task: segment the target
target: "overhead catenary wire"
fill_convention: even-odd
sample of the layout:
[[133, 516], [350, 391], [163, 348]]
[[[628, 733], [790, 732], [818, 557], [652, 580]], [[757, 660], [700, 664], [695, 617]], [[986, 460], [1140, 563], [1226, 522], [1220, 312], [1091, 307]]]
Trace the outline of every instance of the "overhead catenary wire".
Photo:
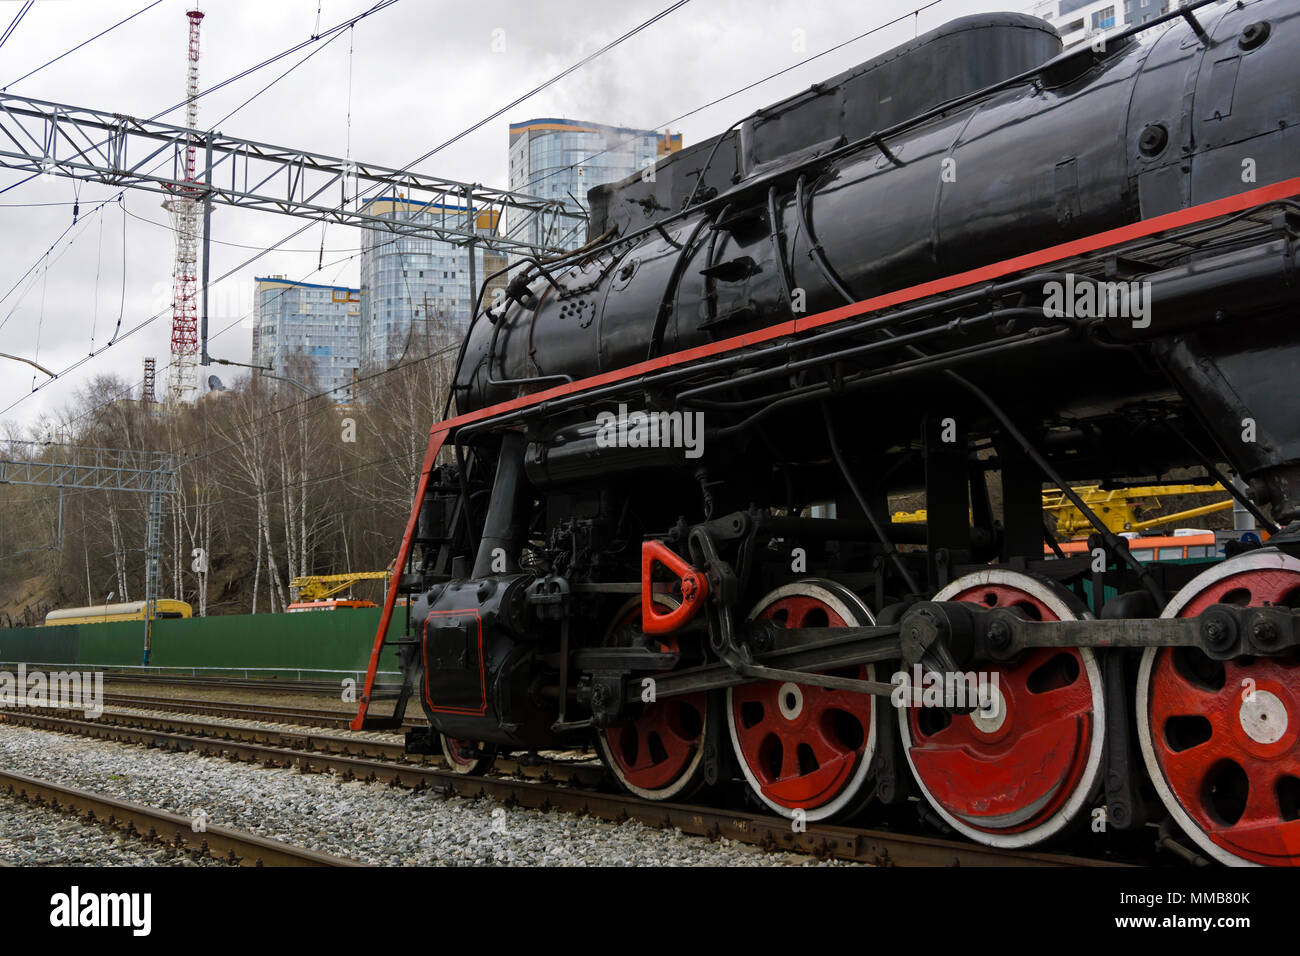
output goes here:
[[[352, 100], [352, 83], [354, 63], [354, 29], [349, 28], [349, 41], [347, 87], [347, 99], [345, 117], [346, 138], [345, 143], [345, 169], [351, 168]], [[318, 254], [318, 271], [322, 267], [327, 232], [329, 224], [328, 219], [322, 223], [322, 229], [320, 250]], [[320, 12], [318, 3], [318, 26]], [[346, 189], [346, 180], [343, 187]]]
[[[396, 4], [400, 0], [380, 0], [361, 13], [341, 22], [330, 28], [273, 55], [217, 83], [198, 92], [192, 99], [197, 100], [216, 92], [313, 44], [327, 37], [333, 39], [344, 30], [348, 29], [363, 20]], [[153, 122], [168, 114], [184, 107], [192, 101], [189, 97], [148, 118], [145, 122]]]
[[[108, 346], [104, 346], [93, 353], [75, 362], [55, 375], [56, 377], [65, 375], [76, 368], [105, 351]], [[106, 402], [92, 408], [68, 421], [64, 424], [69, 426], [93, 413], [106, 405], [123, 397], [127, 397], [124, 395], [119, 395]], [[249, 317], [252, 313], [245, 313], [217, 331], [210, 338], [214, 339], [229, 331]], [[122, 338], [126, 338], [138, 331], [145, 326], [165, 314], [163, 311], [154, 316], [138, 324], [130, 329]], [[289, 407], [327, 395], [342, 388], [351, 387], [350, 384], [326, 390], [320, 393], [311, 395], [307, 398], [294, 403]], [[364, 377], [358, 381], [363, 382], [371, 378], [378, 378], [387, 373], [401, 370], [397, 367], [385, 369]], [[324, 267], [328, 268], [356, 258], [356, 252], [351, 255], [340, 259], [325, 263]], [[0, 415], [8, 411], [19, 404], [29, 396], [24, 394], [17, 400], [5, 409], [0, 410]], [[404, 367], [416, 364], [437, 356], [431, 355], [415, 359], [408, 363]], [[244, 266], [237, 266], [237, 267], [214, 281], [218, 282], [222, 281]], [[173, 366], [170, 362], [159, 371], [164, 372], [169, 368]], [[126, 391], [128, 395], [133, 389], [141, 383], [136, 382], [136, 386], [133, 386]], [[285, 295], [290, 289], [286, 288], [277, 295]], [[316, 270], [311, 270], [304, 279], [311, 276]], [[40, 387], [45, 387], [43, 383]], [[456, 346], [452, 346], [448, 348], [453, 348]]]
[[[301, 49], [305, 46], [318, 41], [320, 37], [327, 36], [332, 37], [323, 46], [319, 47], [312, 53], [300, 60], [273, 81], [224, 116], [216, 125], [227, 120], [244, 108], [269, 89], [300, 66], [309, 59], [317, 52], [342, 35], [342, 29], [346, 28], [350, 29], [355, 26], [355, 23], [369, 16], [398, 2], [398, 0], [381, 0], [381, 2], [374, 4], [371, 8], [356, 16], [339, 24], [322, 34], [318, 34], [307, 40], [262, 61], [258, 64], [222, 81], [218, 84], [200, 93], [195, 98], [202, 96], [252, 73], [285, 57], [295, 51]], [[46, 260], [50, 254], [58, 244], [68, 233], [72, 227], [77, 224], [77, 218], [76, 214], [77, 204], [74, 200], [74, 222], [64, 230], [42, 257], [38, 258], [32, 265], [5, 295], [0, 298], [0, 305], [5, 301], [20, 284]], [[39, 173], [35, 173], [10, 185], [0, 190], [0, 195], [23, 184], [40, 175]], [[119, 193], [115, 196], [100, 203], [92, 212], [96, 214], [102, 212], [103, 207], [116, 199], [120, 201], [124, 192]], [[176, 105], [154, 115], [150, 120], [151, 121], [163, 116], [188, 102], [188, 99]], [[96, 39], [133, 17], [129, 17], [112, 27], [92, 39]], [[1, 329], [4, 325], [13, 314], [13, 310], [11, 310], [4, 320], [0, 322]], [[137, 16], [153, 6], [158, 4], [156, 2], [144, 8], [132, 16]], [[85, 42], [77, 47], [54, 59], [60, 59], [64, 56], [85, 45]], [[165, 157], [160, 163], [155, 166], [151, 172], [166, 164], [168, 161]], [[97, 351], [92, 348], [88, 357], [92, 357], [102, 351], [102, 349]], [[117, 326], [120, 331], [121, 319], [121, 315], [119, 315]], [[117, 336], [115, 332], [114, 338], [109, 341], [108, 345], [112, 345]], [[61, 372], [53, 378], [57, 378], [64, 373]], [[160, 317], [163, 313], [159, 313], [154, 319]], [[123, 291], [123, 306], [124, 304], [124, 289]], [[39, 390], [39, 388], [33, 390]]]
[[10, 24], [0, 36], [0, 48], [4, 45], [16, 29], [24, 17], [34, 4], [34, 0], [26, 0]]
[[[654, 129], [665, 128], [689, 118], [701, 112], [760, 86], [772, 80], [908, 19], [948, 0], [931, 0], [917, 8], [803, 59], [656, 125]], [[525, 190], [552, 177], [576, 168], [594, 159], [634, 142], [638, 138], [632, 135], [568, 165], [554, 169], [525, 183], [521, 188]]]
[[[82, 227], [77, 236], [89, 225], [89, 214], [68, 224], [60, 235], [33, 263], [0, 299], [2, 305], [24, 281], [43, 265], [48, 265], [49, 258], [67, 235], [78, 225]], [[0, 321], [0, 330], [9, 320], [27, 292], [24, 292], [4, 319]], [[91, 214], [99, 213], [104, 207], [118, 199], [119, 194], [102, 201]], [[75, 234], [69, 242], [69, 247], [76, 238]], [[58, 255], [63, 255], [66, 249]]]
[[[512, 107], [570, 74], [579, 67], [588, 63], [690, 1], [678, 0], [671, 5], [563, 71], [550, 78], [523, 96], [516, 99], [487, 118], [462, 131], [434, 149], [430, 150], [403, 166], [397, 173], [409, 171], [413, 167]], [[224, 273], [215, 280], [204, 279], [204, 286], [210, 288], [213, 283], [222, 281], [310, 229], [313, 223], [309, 222]], [[60, 379], [102, 353], [102, 348], [80, 359], [61, 370], [56, 377], [38, 386], [32, 392], [22, 396], [1, 410], [0, 414], [5, 414], [53, 381]], [[168, 311], [160, 311], [129, 329], [121, 338], [127, 338], [161, 318]], [[390, 5], [398, 0], [384, 0], [353, 20], [358, 20]], [[357, 196], [358, 200], [380, 188], [382, 184], [376, 183]], [[341, 28], [344, 24], [325, 32], [322, 36], [328, 35]], [[267, 63], [283, 58], [283, 54], [263, 62]], [[296, 50], [306, 44], [299, 44]], [[160, 116], [171, 110], [165, 110]]]
[[103, 243], [103, 234], [104, 218], [99, 216], [98, 225], [98, 236], [94, 290], [92, 298], [92, 321], [90, 337], [90, 347], [93, 351], [97, 326], [99, 304], [99, 286], [102, 269]]
[[[737, 95], [791, 71], [808, 62], [815, 60], [843, 47], [850, 43], [854, 42], [904, 20], [913, 14], [907, 14], [872, 29], [803, 59], [796, 63], [768, 75], [720, 97], [718, 97], [684, 114], [681, 114], [681, 118], [685, 118], [719, 103], [723, 102]], [[362, 384], [367, 384], [371, 380], [377, 379], [385, 375], [402, 369], [437, 356], [440, 353], [433, 353], [431, 355], [416, 359], [411, 362], [391, 368], [382, 370], [372, 374], [359, 381]], [[268, 417], [278, 414], [283, 411], [301, 405], [338, 390], [338, 388], [328, 389], [323, 392], [300, 399], [282, 408], [269, 413], [264, 417]], [[931, 0], [933, 1], [917, 8], [913, 13], [917, 13], [935, 6], [944, 1], [942, 0]], [[217, 332], [213, 337], [213, 339], [233, 328], [242, 319], [233, 322]], [[293, 237], [302, 233], [302, 232], [311, 225], [306, 226], [280, 241], [284, 242]], [[232, 273], [228, 272], [214, 281], [222, 281]], [[264, 254], [277, 248], [274, 246], [266, 249], [261, 253]], [[330, 266], [338, 264], [338, 260], [325, 265]], [[139, 326], [127, 333], [131, 334], [139, 328]], [[425, 156], [431, 155], [437, 150], [433, 150]], [[65, 375], [70, 369], [60, 373]], [[670, 123], [676, 122], [676, 119], [668, 121]], [[251, 258], [253, 259], [260, 258], [260, 255]], [[4, 411], [10, 410], [13, 406], [12, 405]], [[552, 81], [560, 78], [557, 75]], [[319, 268], [314, 271], [321, 271]], [[352, 387], [350, 385], [342, 387]], [[236, 268], [242, 268], [242, 265]], [[309, 276], [314, 273], [308, 273]]]
[[[278, 75], [278, 77], [241, 103], [214, 124], [214, 126], [220, 125], [249, 104], [259, 96], [263, 94], [296, 69], [301, 66], [324, 48], [324, 46], [317, 48], [302, 59], [297, 62], [284, 72]], [[0, 304], [3, 304], [5, 299], [9, 299], [9, 295], [13, 293], [13, 289], [23, 282], [21, 281], [25, 278], [40, 265], [40, 261], [52, 251], [72, 228], [73, 225], [77, 225], [77, 220], [73, 219], [73, 224], [68, 226], [52, 244], [42, 258], [35, 261], [27, 271], [18, 278], [18, 282], [6, 293], [0, 299]], [[94, 215], [99, 212], [109, 203], [115, 199], [119, 202], [122, 202], [122, 197], [126, 190], [123, 190], [112, 198], [103, 200], [105, 201], [86, 215]], [[153, 220], [146, 219], [146, 217], [135, 215], [135, 213], [130, 213], [130, 215], [141, 221], [150, 222], [154, 225], [158, 225], [165, 229], [172, 230], [172, 226]], [[77, 201], [72, 203], [39, 203], [31, 204], [31, 206], [70, 206], [77, 207]], [[262, 248], [259, 246], [252, 246], [240, 245], [240, 243], [234, 243], [218, 241], [214, 238], [212, 242], [218, 242], [220, 245], [233, 246], [241, 248]], [[0, 190], [0, 194], [9, 189], [13, 189], [13, 186], [21, 186], [27, 179], [22, 180], [8, 187], [4, 190]], [[165, 159], [148, 171], [151, 172], [159, 168], [169, 162]], [[6, 315], [4, 321], [0, 321], [0, 328], [4, 328], [4, 322], [9, 320]], [[13, 206], [29, 206], [29, 204], [23, 203], [14, 203]], [[118, 326], [121, 326], [121, 316], [118, 316]], [[333, 39], [324, 45], [329, 47], [329, 43], [333, 43]], [[338, 34], [334, 39], [338, 39], [342, 34]], [[123, 234], [125, 234], [125, 224], [123, 224]], [[123, 212], [126, 212], [126, 207], [122, 206]], [[9, 314], [12, 315], [12, 310]]]
[[154, 0], [139, 10], [79, 44], [51, 59], [25, 74], [0, 87], [0, 92], [7, 91], [9, 87], [23, 81], [89, 44], [113, 31], [160, 4], [164, 0]]
[[[523, 97], [518, 98], [511, 104], [504, 107], [491, 117], [458, 134], [451, 139], [408, 164], [399, 172], [405, 171], [459, 139], [488, 122], [496, 116], [539, 91], [556, 82], [615, 46], [644, 29], [689, 1], [690, 0], [679, 0], [672, 5], [631, 30], [594, 53], [587, 56], [574, 65], [535, 88]], [[305, 42], [264, 61], [260, 64], [208, 89], [199, 94], [199, 96], [205, 95], [253, 71], [278, 60], [320, 37]], [[277, 243], [264, 249], [257, 255], [247, 260], [235, 269], [227, 272], [216, 281], [221, 281], [253, 261], [278, 248], [284, 243], [306, 231], [310, 227], [310, 223], [285, 237]], [[383, 0], [377, 3], [366, 12], [327, 31], [319, 36], [326, 36], [339, 31], [345, 26], [349, 26], [368, 16], [397, 2], [397, 0]], [[91, 351], [87, 356], [79, 360], [58, 373], [52, 381], [67, 374], [102, 352], [103, 349]], [[128, 331], [126, 338], [164, 315], [165, 311], [156, 314]], [[5, 408], [2, 413], [6, 413], [30, 395], [44, 387], [47, 382], [33, 389], [33, 392], [19, 398], [18, 401]], [[152, 119], [156, 119], [178, 107], [174, 106], [155, 115]], [[378, 184], [367, 189], [362, 195], [373, 192]], [[209, 287], [212, 283], [205, 277], [205, 287]], [[20, 185], [28, 180], [23, 180], [13, 185]], [[238, 108], [242, 109], [247, 102]], [[188, 101], [182, 101], [181, 105]], [[8, 190], [0, 190], [0, 193]]]
[[[250, 426], [267, 419], [274, 418], [264, 428], [244, 434], [237, 440], [210, 449], [201, 454], [178, 457], [177, 468], [196, 463], [231, 450], [248, 440], [293, 426], [312, 417], [314, 413], [307, 411], [287, 421], [282, 418], [283, 414], [317, 401], [323, 395], [310, 395], [288, 405], [252, 419], [245, 423]], [[406, 452], [381, 459], [373, 459], [348, 467], [339, 472], [310, 479], [301, 484], [313, 484], [379, 465], [393, 463], [410, 457]], [[402, 367], [409, 368], [449, 353], [457, 346], [453, 344], [411, 361]], [[387, 369], [360, 378], [355, 384], [362, 386], [379, 379], [395, 369]], [[226, 497], [212, 504], [255, 497], [254, 493]], [[197, 441], [174, 448], [173, 453], [179, 456], [186, 449], [194, 446]], [[96, 489], [83, 488], [69, 491], [69, 495], [83, 494]], [[268, 494], [285, 490], [289, 485], [268, 490]], [[144, 509], [123, 508], [127, 511]]]
[[[196, 99], [232, 82], [237, 79], [248, 75], [265, 66], [277, 61], [287, 55], [299, 49], [308, 44], [315, 42], [320, 37], [318, 36], [299, 44], [286, 51], [264, 60], [259, 65], [249, 68], [234, 76], [222, 81], [215, 86], [205, 90], [200, 93], [195, 97]], [[237, 113], [246, 107], [258, 97], [264, 93], [295, 70], [309, 59], [323, 47], [318, 47], [317, 50], [300, 60], [278, 77], [251, 97], [229, 112], [213, 126], [219, 125], [232, 117]], [[375, 4], [370, 9], [348, 21], [346, 21], [320, 36], [334, 34], [326, 45], [343, 34], [339, 32], [344, 25], [350, 29], [358, 22], [368, 16], [397, 2], [397, 0], [383, 0], [383, 2]], [[35, 178], [41, 174], [35, 173], [0, 190], [0, 195]], [[153, 121], [166, 114], [185, 104], [188, 100], [180, 103], [154, 115], [149, 121]], [[40, 265], [41, 260], [39, 258], [25, 274], [15, 283], [15, 287], [20, 283], [33, 271]], [[69, 225], [51, 247], [51, 251], [56, 244], [65, 236], [71, 227]], [[165, 158], [150, 171], [151, 173], [166, 164], [169, 160]], [[156, 0], [156, 2], [143, 9], [132, 16], [137, 16], [162, 0]], [[13, 288], [2, 297], [0, 297], [0, 304], [12, 294]], [[107, 200], [99, 205], [94, 212], [99, 212], [107, 202], [112, 200]], [[125, 20], [121, 21], [115, 26], [119, 26], [131, 19], [130, 17]], [[66, 51], [68, 52], [55, 59], [60, 59], [65, 56], [73, 50]], [[3, 327], [3, 322], [0, 322], [0, 327]], [[77, 203], [74, 201], [74, 209]], [[73, 225], [76, 224], [75, 217]], [[104, 33], [110, 32], [107, 29]], [[99, 146], [104, 146], [102, 142]], [[102, 33], [97, 36], [105, 35]], [[81, 46], [85, 46], [84, 42]]]
[[[322, 44], [317, 45], [314, 49], [260, 89], [214, 123], [210, 124], [210, 128], [216, 129], [303, 65], [328, 47], [344, 34], [338, 33]], [[354, 26], [349, 26], [350, 34]]]
[[[206, 240], [212, 244], [248, 250], [260, 250], [263, 246], [247, 243], [241, 243], [213, 238]], [[169, 231], [174, 231], [174, 227], [170, 224], [135, 213], [131, 211], [130, 217], [140, 222]], [[314, 247], [302, 247], [300, 248], [281, 248], [279, 252], [301, 254], [316, 254], [320, 251]], [[325, 249], [326, 253], [331, 255], [345, 252], [360, 252], [361, 246], [350, 247], [329, 248]]]
[[125, 299], [125, 293], [127, 282], [127, 219], [129, 212], [126, 207], [126, 199], [124, 192], [119, 194], [118, 201], [123, 213], [122, 220], [122, 271], [119, 313], [115, 325], [114, 332], [109, 341], [109, 345], [113, 344], [120, 330], [124, 315]]
[[449, 139], [425, 153], [407, 165], [407, 169], [426, 160], [510, 110], [624, 42], [687, 4], [691, 0], [677, 0], [673, 4], [628, 31], [529, 91], [453, 136]]
[[[266, 67], [307, 46], [318, 42], [322, 37], [331, 36], [363, 19], [395, 4], [400, 0], [378, 0], [372, 7], [318, 35], [279, 52], [197, 93], [192, 99], [196, 101]], [[187, 98], [145, 119], [145, 123], [156, 121], [191, 102], [191, 97]], [[0, 190], [3, 194], [38, 177], [41, 173], [32, 174]], [[89, 149], [102, 149], [109, 143], [108, 139], [90, 145]], [[244, 108], [246, 102], [230, 114]]]
[[[909, 17], [930, 9], [946, 1], [944, 0], [931, 0], [931, 2], [925, 3], [909, 13], [902, 15], [873, 28], [802, 59], [782, 69], [769, 74], [758, 80], [749, 83], [730, 92], [711, 100], [704, 104], [682, 114], [678, 117], [670, 120], [664, 125], [668, 125], [676, 122], [680, 119], [684, 119], [701, 111], [723, 102], [787, 73], [801, 66], [825, 56], [850, 44], [858, 41], [905, 20]], [[242, 318], [220, 330], [211, 337], [215, 338], [228, 331], [242, 320]], [[0, 412], [2, 414], [11, 410], [18, 404], [25, 400], [30, 395], [24, 395], [15, 402]], [[155, 316], [128, 332], [128, 335], [132, 334], [144, 325], [156, 320], [159, 316]], [[281, 242], [286, 242], [297, 235], [300, 235], [309, 225], [299, 230], [294, 233], [284, 238]], [[59, 373], [62, 376], [73, 370], [82, 363], [79, 362]], [[334, 262], [325, 264], [326, 268], [349, 260], [354, 257], [348, 257], [347, 259], [341, 260], [335, 260]], [[214, 281], [219, 282], [230, 276], [232, 272], [228, 272]], [[262, 255], [277, 248], [279, 244], [275, 246], [264, 248]], [[377, 374], [381, 375], [386, 374], [391, 371], [396, 371], [400, 369], [395, 368], [381, 371]], [[589, 159], [602, 154], [598, 152], [587, 158]], [[311, 276], [315, 272], [309, 272], [304, 278]], [[253, 261], [261, 256], [256, 256], [247, 261]], [[295, 405], [307, 400], [300, 400], [292, 404]], [[559, 76], [552, 78], [551, 82], [558, 80]], [[557, 170], [547, 175], [553, 175], [561, 170]], [[79, 420], [84, 415], [72, 420], [74, 421]], [[415, 362], [422, 361], [422, 359], [416, 359]], [[92, 412], [96, 409], [91, 409], [87, 414]], [[298, 250], [301, 251], [316, 251], [314, 250]], [[235, 269], [243, 268], [242, 265]], [[328, 394], [328, 392], [321, 394]], [[322, 271], [318, 269], [316, 271]]]
[[[128, 387], [124, 393], [116, 395], [98, 405], [93, 406], [74, 418], [68, 420], [65, 424], [69, 426], [85, 418], [112, 403], [128, 396], [144, 382], [141, 380]], [[249, 312], [240, 316], [213, 334], [209, 339], [214, 339], [229, 331], [250, 317], [253, 313]], [[359, 250], [353, 250], [351, 255], [337, 259], [324, 264], [323, 268], [330, 268], [337, 265], [344, 264], [355, 259]], [[401, 370], [397, 368], [392, 368], [383, 370], [375, 375], [358, 380], [364, 384], [366, 378], [374, 377], [378, 377], [389, 372]], [[405, 363], [409, 366], [416, 364], [429, 358], [436, 357], [431, 355], [416, 359], [409, 363]], [[24, 395], [17, 401], [3, 411], [7, 411], [23, 401], [28, 396]], [[173, 366], [170, 362], [157, 371], [161, 373], [165, 372]], [[305, 275], [300, 281], [304, 281], [316, 272], [321, 270], [314, 270]], [[276, 294], [281, 297], [291, 290], [287, 287]], [[79, 362], [56, 375], [62, 375], [76, 366], [83, 363]], [[120, 329], [122, 314], [120, 311], [117, 324]], [[228, 276], [224, 276], [214, 281], [218, 282], [221, 281]], [[124, 275], [126, 266], [124, 257], [123, 265]], [[392, 240], [386, 240], [386, 242], [395, 242], [398, 240], [394, 239]], [[314, 250], [297, 250], [303, 252], [310, 252]], [[323, 395], [331, 391], [336, 391], [339, 389], [330, 389]], [[312, 399], [319, 397], [321, 395], [312, 395]], [[153, 316], [154, 321], [160, 316]], [[123, 287], [123, 295], [124, 297], [125, 281]], [[133, 213], [131, 218], [135, 218]], [[101, 348], [99, 352], [104, 351]], [[250, 247], [253, 248], [261, 248], [259, 247]], [[131, 332], [137, 331], [132, 329]]]
[[[40, 312], [38, 320], [36, 341], [32, 364], [38, 367], [43, 327], [44, 314], [48, 284], [48, 274], [49, 270], [47, 262], [43, 275]], [[32, 383], [35, 388], [36, 378], [33, 374]]]

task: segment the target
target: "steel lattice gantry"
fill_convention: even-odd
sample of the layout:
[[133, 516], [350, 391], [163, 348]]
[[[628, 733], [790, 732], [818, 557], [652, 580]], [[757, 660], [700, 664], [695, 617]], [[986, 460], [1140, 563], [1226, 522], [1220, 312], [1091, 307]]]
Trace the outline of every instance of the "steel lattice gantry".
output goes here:
[[[229, 137], [217, 132], [195, 133], [187, 128], [118, 114], [0, 93], [0, 167], [141, 189], [340, 224], [383, 229], [401, 235], [475, 244], [498, 253], [547, 254], [563, 251], [561, 243], [585, 222], [586, 212], [569, 203], [367, 163]], [[427, 211], [429, 222], [403, 220], [367, 210], [368, 201], [397, 194]], [[522, 238], [536, 220], [542, 223], [541, 235], [554, 237], [553, 244], [538, 244]], [[486, 214], [490, 222], [509, 223], [505, 233], [475, 231], [476, 222]], [[195, 146], [198, 163], [192, 179], [187, 175], [186, 154]]]
[[152, 625], [161, 584], [161, 551], [163, 535], [163, 498], [176, 492], [177, 471], [173, 457], [164, 452], [28, 442], [6, 442], [0, 453], [0, 484], [26, 485], [71, 490], [94, 490], [142, 493], [148, 496], [146, 540], [146, 606], [143, 663], [148, 666], [151, 647]]

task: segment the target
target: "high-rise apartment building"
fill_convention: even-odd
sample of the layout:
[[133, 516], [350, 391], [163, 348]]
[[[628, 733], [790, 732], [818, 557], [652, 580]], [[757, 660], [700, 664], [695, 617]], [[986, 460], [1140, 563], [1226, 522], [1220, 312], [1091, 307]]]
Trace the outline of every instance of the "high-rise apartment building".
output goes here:
[[1122, 26], [1141, 25], [1182, 6], [1181, 0], [1039, 0], [1028, 10], [1031, 14], [1047, 20], [1057, 29], [1067, 47]]
[[[659, 158], [682, 148], [682, 134], [660, 133], [650, 130], [615, 127], [586, 121], [552, 118], [539, 118], [511, 124], [509, 132], [508, 182], [510, 190], [587, 207], [587, 191], [596, 186], [618, 181], [652, 166]], [[554, 223], [534, 217], [517, 230], [514, 221], [510, 225], [511, 235], [563, 249], [577, 248], [586, 242], [587, 236], [573, 220], [557, 219]]]
[[[359, 364], [360, 297], [357, 288], [306, 283], [287, 280], [280, 276], [256, 278], [253, 338], [253, 364], [269, 369], [272, 375], [300, 382], [309, 377], [317, 390], [330, 389], [334, 401], [341, 403], [350, 400], [353, 375]], [[273, 387], [278, 387], [276, 378], [268, 378]]]
[[[467, 330], [474, 301], [486, 276], [506, 266], [506, 256], [475, 247], [471, 274], [470, 248], [439, 239], [401, 235], [383, 228], [362, 229], [360, 276], [360, 355], [362, 367], [371, 369], [391, 366], [408, 351], [413, 334], [430, 343], [457, 341]], [[412, 202], [403, 198], [389, 197], [372, 200], [365, 207], [368, 213], [410, 223], [465, 229], [467, 217], [465, 208]], [[475, 216], [475, 231], [485, 235], [495, 235], [498, 213], [483, 211]], [[489, 286], [504, 286], [507, 276]]]

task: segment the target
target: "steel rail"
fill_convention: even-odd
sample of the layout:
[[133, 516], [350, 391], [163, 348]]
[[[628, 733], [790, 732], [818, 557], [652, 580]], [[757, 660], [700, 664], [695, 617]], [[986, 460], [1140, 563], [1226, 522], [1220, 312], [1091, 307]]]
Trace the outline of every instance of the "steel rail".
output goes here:
[[[166, 746], [174, 743], [171, 737], [192, 737], [221, 743], [244, 743], [277, 747], [294, 751], [360, 757], [388, 762], [437, 767], [446, 765], [441, 754], [407, 754], [404, 743], [366, 738], [302, 732], [187, 719], [161, 714], [106, 712], [93, 721], [85, 721], [79, 711], [54, 708], [16, 709], [0, 708], [0, 722], [7, 717], [47, 717], [57, 721], [76, 723], [76, 732], [88, 736], [134, 743], [144, 742]], [[604, 767], [596, 763], [540, 758], [534, 761], [497, 758], [493, 766], [502, 774], [595, 787], [605, 780]], [[106, 727], [122, 733], [107, 733]], [[88, 731], [89, 727], [100, 728], [95, 732]]]
[[472, 799], [486, 797], [514, 806], [546, 811], [561, 810], [616, 822], [634, 820], [654, 828], [675, 828], [686, 834], [732, 840], [768, 849], [885, 866], [1018, 866], [1077, 867], [1122, 866], [1126, 864], [1055, 853], [994, 848], [935, 837], [814, 823], [799, 833], [783, 818], [712, 807], [649, 801], [630, 795], [495, 777], [475, 777], [418, 765], [284, 749], [252, 744], [120, 728], [26, 712], [3, 711], [0, 720], [107, 739], [130, 740], [173, 749], [221, 754], [273, 766], [292, 767], [305, 772], [336, 772], [349, 779], [384, 782], [410, 789], [431, 789]]
[[219, 825], [207, 825], [202, 832], [196, 832], [189, 817], [10, 771], [0, 771], [0, 791], [36, 804], [73, 812], [88, 819], [120, 828], [175, 846], [182, 846], [247, 866], [362, 866], [359, 861], [335, 856]]
[[[103, 669], [105, 683], [124, 682], [185, 686], [191, 685], [216, 689], [254, 689], [276, 693], [299, 693], [308, 695], [324, 692], [337, 695], [341, 686], [338, 681], [284, 680], [272, 678], [241, 678], [209, 676], [169, 675], [159, 675], [119, 672]], [[279, 672], [307, 671], [311, 668], [279, 668]], [[396, 690], [399, 685], [376, 685], [379, 690]], [[359, 672], [351, 671], [347, 676], [354, 676]], [[243, 668], [229, 668], [234, 671]]]
[[[222, 718], [257, 720], [279, 723], [346, 729], [352, 718], [354, 711], [333, 710], [272, 705], [266, 706], [252, 703], [179, 699], [149, 696], [105, 693], [103, 703], [107, 706], [167, 711], [174, 713], [190, 713]], [[407, 718], [403, 726], [412, 728], [426, 725], [427, 721]]]

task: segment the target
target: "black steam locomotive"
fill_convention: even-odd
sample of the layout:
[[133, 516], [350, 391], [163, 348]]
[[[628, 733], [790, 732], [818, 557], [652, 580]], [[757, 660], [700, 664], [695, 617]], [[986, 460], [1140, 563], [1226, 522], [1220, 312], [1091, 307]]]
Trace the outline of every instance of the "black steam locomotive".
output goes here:
[[[1290, 0], [1198, 4], [1066, 51], [1048, 24], [1016, 13], [962, 18], [749, 117], [717, 137], [664, 158], [649, 175], [591, 190], [590, 242], [569, 256], [515, 263], [503, 301], [484, 303], [461, 350], [452, 396], [458, 414], [435, 425], [355, 727], [393, 726], [415, 695], [432, 726], [407, 738], [410, 750], [442, 750], [458, 770], [480, 772], [496, 752], [596, 746], [621, 784], [648, 799], [677, 799], [736, 780], [772, 812], [811, 821], [913, 802], [926, 818], [994, 847], [1037, 845], [1103, 819], [1112, 834], [1171, 818], [1202, 853], [1225, 863], [1300, 865], [1300, 534], [1289, 530], [1300, 510], [1300, 9]], [[1147, 485], [1175, 477], [1230, 486], [1272, 538], [1203, 567], [1143, 562], [1074, 495], [1096, 528], [1086, 555], [1065, 555], [1044, 523], [1041, 490], [1084, 480]], [[397, 594], [410, 595], [395, 716], [377, 714], [374, 672]], [[924, 492], [924, 523], [891, 523], [891, 499]]]

